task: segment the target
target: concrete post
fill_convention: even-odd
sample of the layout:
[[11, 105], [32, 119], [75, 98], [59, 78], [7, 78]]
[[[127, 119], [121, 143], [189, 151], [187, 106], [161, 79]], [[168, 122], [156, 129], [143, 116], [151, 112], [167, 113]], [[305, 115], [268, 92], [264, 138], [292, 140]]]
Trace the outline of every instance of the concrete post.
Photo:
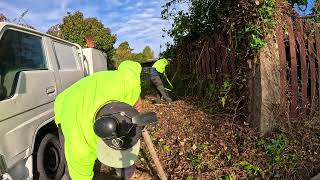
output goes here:
[[279, 113], [280, 101], [280, 62], [279, 57], [278, 46], [276, 41], [276, 37], [275, 33], [269, 35], [266, 39], [267, 44], [258, 54], [255, 58], [255, 62], [253, 66], [253, 72], [250, 85], [251, 102], [249, 106], [251, 111], [250, 114], [250, 118], [251, 124], [254, 128], [258, 128], [260, 133], [262, 136], [271, 131], [273, 127], [275, 119]]

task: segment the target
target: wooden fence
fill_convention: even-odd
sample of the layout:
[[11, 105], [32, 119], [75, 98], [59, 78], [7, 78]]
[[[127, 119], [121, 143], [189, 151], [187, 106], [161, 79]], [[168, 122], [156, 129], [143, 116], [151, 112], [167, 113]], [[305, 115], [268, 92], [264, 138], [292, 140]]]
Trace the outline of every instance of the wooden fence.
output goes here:
[[191, 89], [193, 95], [197, 96], [206, 97], [208, 91], [209, 85], [213, 84], [218, 85], [222, 85], [225, 80], [229, 79], [235, 75], [235, 68], [236, 56], [231, 49], [231, 45], [229, 40], [224, 35], [215, 33], [201, 40], [194, 41], [190, 41], [179, 44], [178, 49], [177, 56], [178, 65], [186, 74], [190, 74], [192, 76], [189, 85]]
[[282, 109], [289, 113], [291, 117], [303, 116], [311, 114], [318, 110], [320, 98], [319, 84], [320, 78], [320, 42], [319, 25], [312, 19], [292, 17], [286, 17], [285, 20], [284, 26], [277, 28], [277, 40], [279, 49], [279, 53], [281, 70], [280, 74], [281, 88], [281, 105]]

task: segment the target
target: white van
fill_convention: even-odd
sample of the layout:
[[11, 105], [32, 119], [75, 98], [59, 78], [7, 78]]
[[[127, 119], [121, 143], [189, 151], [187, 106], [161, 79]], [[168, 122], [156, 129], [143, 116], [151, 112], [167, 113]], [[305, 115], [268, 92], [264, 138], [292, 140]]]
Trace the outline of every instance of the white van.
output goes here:
[[13, 24], [1, 22], [0, 25], [0, 177], [17, 180], [34, 179], [60, 179], [64, 171], [64, 163], [61, 158], [61, 153], [57, 129], [54, 120], [53, 106], [55, 97], [65, 89], [80, 79], [97, 71], [106, 70], [107, 66], [105, 54], [95, 49], [91, 48], [83, 49], [78, 45], [28, 28]]

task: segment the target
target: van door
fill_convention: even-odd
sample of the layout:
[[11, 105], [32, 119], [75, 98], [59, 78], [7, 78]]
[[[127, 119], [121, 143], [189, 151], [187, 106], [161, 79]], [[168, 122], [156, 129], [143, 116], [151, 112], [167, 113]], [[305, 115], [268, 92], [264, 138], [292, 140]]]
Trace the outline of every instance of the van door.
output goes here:
[[33, 141], [37, 128], [44, 122], [53, 118], [53, 102], [56, 95], [56, 84], [53, 70], [49, 68], [43, 46], [43, 38], [39, 35], [11, 29], [6, 29], [0, 39], [0, 143], [0, 154], [4, 156], [8, 167], [9, 168], [22, 159], [29, 156], [32, 153]]
[[81, 65], [76, 46], [62, 42], [54, 40], [52, 40], [52, 43], [54, 52], [57, 62], [60, 78], [62, 89], [62, 90], [70, 86], [77, 81], [84, 77], [84, 72], [81, 66]]

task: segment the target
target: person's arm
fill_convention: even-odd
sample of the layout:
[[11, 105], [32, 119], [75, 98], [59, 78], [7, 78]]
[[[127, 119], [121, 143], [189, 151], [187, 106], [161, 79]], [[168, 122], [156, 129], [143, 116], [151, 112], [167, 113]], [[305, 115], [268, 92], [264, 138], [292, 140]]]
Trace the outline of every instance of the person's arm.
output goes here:
[[140, 96], [134, 105], [134, 107], [138, 112], [142, 112], [143, 106], [143, 104], [141, 99]]

